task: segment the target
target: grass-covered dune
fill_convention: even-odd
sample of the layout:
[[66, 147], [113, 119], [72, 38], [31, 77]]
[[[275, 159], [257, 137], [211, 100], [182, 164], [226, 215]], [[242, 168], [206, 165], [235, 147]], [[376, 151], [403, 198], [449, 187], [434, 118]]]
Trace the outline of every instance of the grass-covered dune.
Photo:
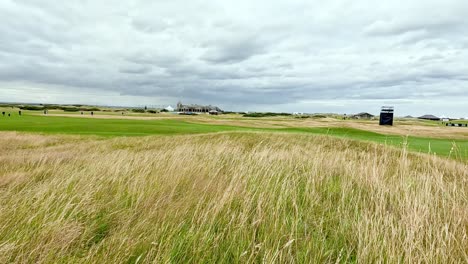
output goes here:
[[467, 164], [423, 154], [415, 154], [376, 144], [316, 135], [283, 133], [231, 132], [195, 135], [102, 138], [72, 136], [22, 134], [4, 131], [0, 140], [0, 263], [136, 263], [244, 263], [259, 262], [296, 263], [351, 262], [459, 263], [468, 261], [468, 171]]

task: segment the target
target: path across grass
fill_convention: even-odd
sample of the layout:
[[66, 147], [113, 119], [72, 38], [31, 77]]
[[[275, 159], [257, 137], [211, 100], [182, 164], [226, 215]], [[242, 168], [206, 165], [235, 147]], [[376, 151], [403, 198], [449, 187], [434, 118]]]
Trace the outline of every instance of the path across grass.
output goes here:
[[17, 114], [10, 117], [4, 117], [0, 116], [0, 131], [13, 131], [43, 133], [62, 134], [94, 135], [107, 137], [126, 136], [168, 135], [185, 134], [207, 133], [231, 131], [259, 131], [274, 132], [307, 133], [313, 134], [328, 135], [337, 137], [382, 143], [395, 146], [401, 146], [406, 141], [410, 150], [428, 153], [436, 153], [437, 155], [454, 157], [458, 159], [468, 160], [468, 140], [457, 140], [417, 137], [411, 137], [405, 138], [401, 136], [391, 135], [386, 135], [358, 129], [333, 127], [335, 128], [321, 128], [316, 127], [308, 128], [251, 128], [235, 126], [192, 123], [178, 120], [141, 120], [119, 119], [100, 119], [28, 115], [18, 116]]

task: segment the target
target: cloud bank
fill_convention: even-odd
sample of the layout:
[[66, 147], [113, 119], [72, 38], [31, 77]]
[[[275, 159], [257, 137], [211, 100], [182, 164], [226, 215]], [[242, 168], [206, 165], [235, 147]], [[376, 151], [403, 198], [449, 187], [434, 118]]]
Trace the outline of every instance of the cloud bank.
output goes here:
[[113, 105], [174, 104], [180, 99], [184, 102], [215, 104], [227, 109], [242, 110], [329, 112], [378, 111], [380, 105], [393, 104], [403, 114], [422, 114], [428, 112], [436, 114], [468, 116], [468, 2], [463, 0], [438, 0], [390, 1], [351, 0], [315, 1], [300, 0], [284, 1], [245, 0], [231, 1], [183, 0], [163, 1], [67, 1], [60, 3], [50, 0], [5, 0], [0, 3], [0, 101], [18, 101], [52, 103], [84, 103]]

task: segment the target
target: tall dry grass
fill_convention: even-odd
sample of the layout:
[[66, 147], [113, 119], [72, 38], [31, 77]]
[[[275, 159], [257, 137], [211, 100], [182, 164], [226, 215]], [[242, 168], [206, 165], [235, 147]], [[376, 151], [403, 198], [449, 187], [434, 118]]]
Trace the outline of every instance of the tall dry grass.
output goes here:
[[168, 263], [231, 263], [272, 262], [283, 263], [362, 262], [445, 263], [468, 262], [468, 202], [467, 165], [426, 155], [408, 153], [383, 146], [333, 138], [302, 135], [254, 133], [231, 133], [190, 136], [99, 139], [2, 133], [0, 139], [0, 262], [31, 263]]

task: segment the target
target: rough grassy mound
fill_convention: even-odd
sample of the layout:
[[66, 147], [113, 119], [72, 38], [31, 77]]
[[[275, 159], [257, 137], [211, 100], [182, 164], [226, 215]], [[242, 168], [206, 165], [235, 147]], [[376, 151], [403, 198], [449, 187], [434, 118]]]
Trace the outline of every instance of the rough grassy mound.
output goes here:
[[426, 155], [410, 154], [374, 144], [324, 137], [290, 134], [234, 133], [188, 136], [125, 138], [97, 140], [74, 137], [42, 136], [3, 133], [0, 142], [0, 262], [90, 262], [94, 263], [147, 262], [213, 263], [232, 262], [316, 262], [357, 261], [364, 263], [380, 261], [391, 262], [435, 262], [444, 263], [468, 261], [468, 202], [467, 165]]

